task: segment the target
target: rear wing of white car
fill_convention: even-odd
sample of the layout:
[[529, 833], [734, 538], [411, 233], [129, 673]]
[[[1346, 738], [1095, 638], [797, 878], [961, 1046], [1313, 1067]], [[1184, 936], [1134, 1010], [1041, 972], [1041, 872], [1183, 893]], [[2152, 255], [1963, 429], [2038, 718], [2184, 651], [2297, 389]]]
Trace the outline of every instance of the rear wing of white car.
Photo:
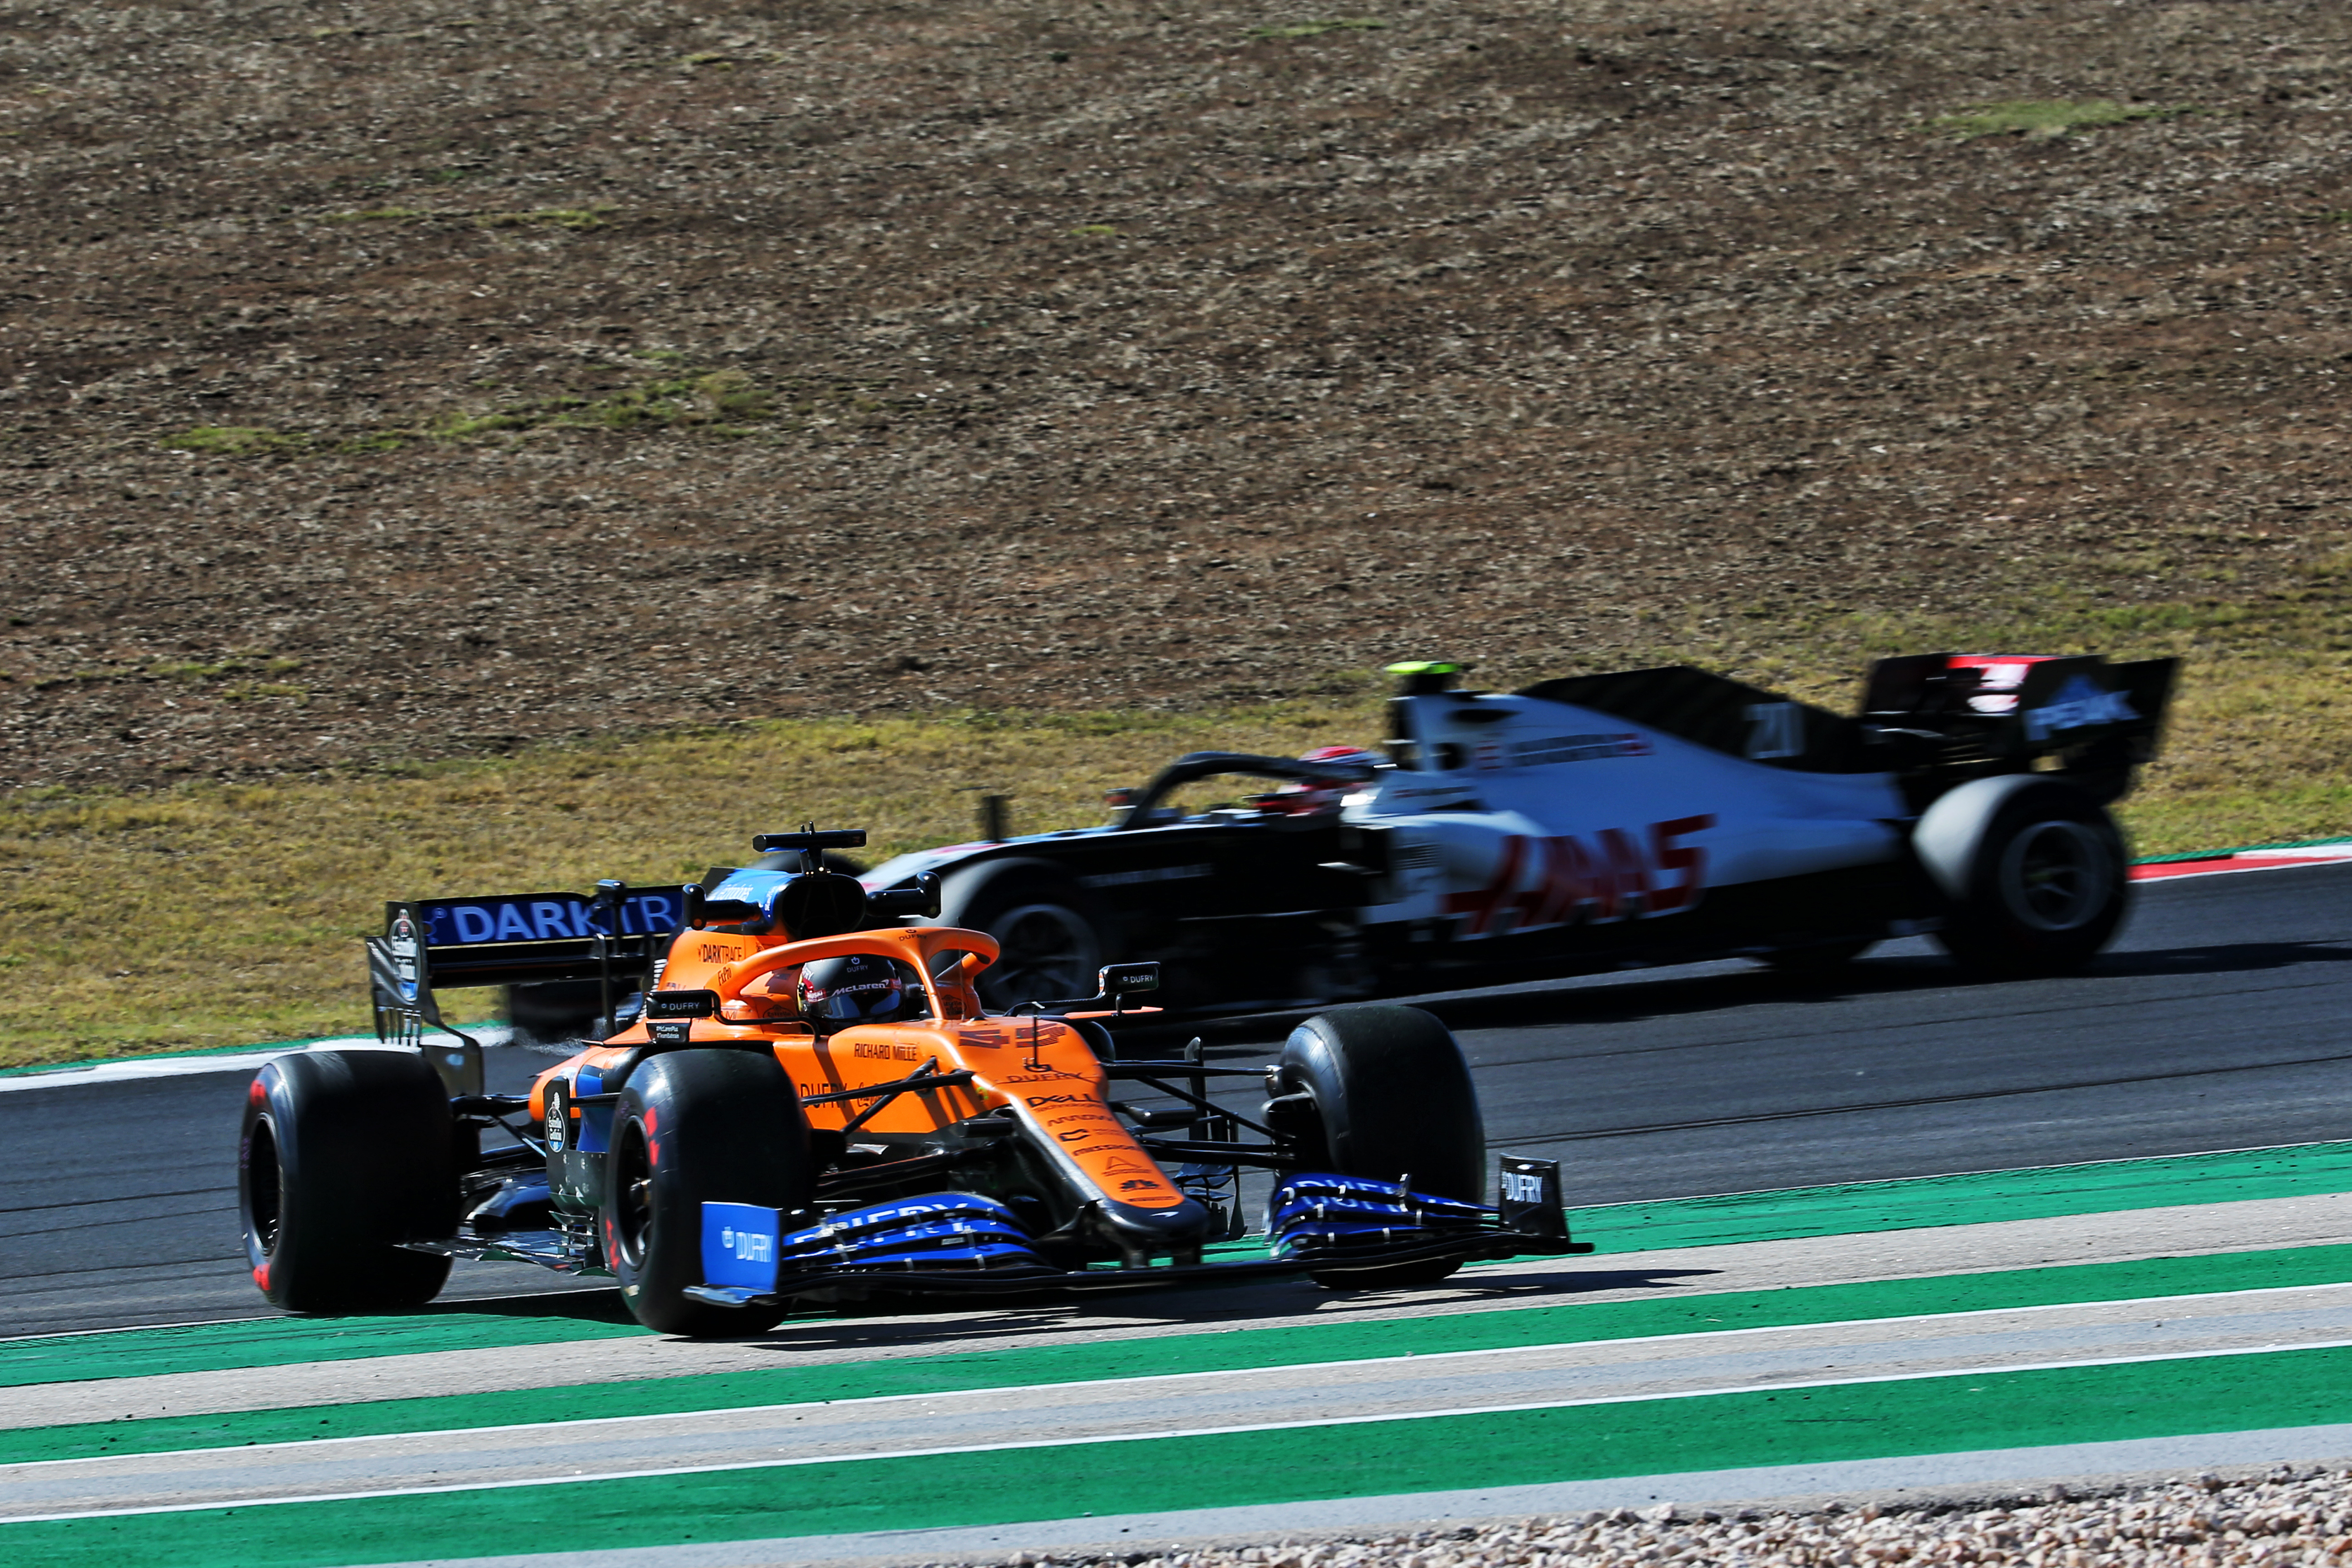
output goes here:
[[1934, 653], [1882, 659], [1871, 668], [1857, 715], [1844, 715], [1693, 667], [1677, 666], [1559, 679], [1526, 689], [1518, 695], [1567, 703], [1619, 717], [1760, 764], [1813, 772], [1894, 772], [1919, 780], [1930, 795], [1969, 777], [2022, 770], [2041, 757], [2057, 758], [2060, 772], [2104, 802], [2128, 790], [2134, 769], [2156, 754], [2177, 670], [2177, 659], [2162, 658], [2110, 664], [2101, 656], [2025, 656]]

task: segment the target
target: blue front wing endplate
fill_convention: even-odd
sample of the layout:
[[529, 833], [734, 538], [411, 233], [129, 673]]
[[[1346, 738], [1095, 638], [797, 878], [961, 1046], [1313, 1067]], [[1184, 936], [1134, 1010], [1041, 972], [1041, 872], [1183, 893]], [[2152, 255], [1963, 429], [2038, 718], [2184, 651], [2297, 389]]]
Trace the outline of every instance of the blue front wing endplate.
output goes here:
[[1493, 1226], [1498, 1212], [1480, 1205], [1412, 1191], [1401, 1183], [1325, 1173], [1299, 1173], [1276, 1189], [1268, 1206], [1272, 1255], [1302, 1262], [1348, 1259], [1365, 1252], [1420, 1247], [1475, 1234]]

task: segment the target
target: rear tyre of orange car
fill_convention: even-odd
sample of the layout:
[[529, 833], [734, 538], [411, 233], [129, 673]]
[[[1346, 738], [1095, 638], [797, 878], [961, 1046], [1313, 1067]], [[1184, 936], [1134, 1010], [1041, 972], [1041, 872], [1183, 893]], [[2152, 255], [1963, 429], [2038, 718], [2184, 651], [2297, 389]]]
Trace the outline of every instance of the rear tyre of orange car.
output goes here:
[[421, 1056], [405, 1050], [293, 1053], [266, 1065], [249, 1089], [239, 1143], [239, 1200], [245, 1243], [256, 1282], [273, 1305], [306, 1314], [408, 1310], [434, 1299], [449, 1276], [450, 1258], [404, 1249], [402, 1241], [446, 1239], [455, 1232], [459, 1203], [454, 1123], [445, 1083]]
[[2118, 826], [2102, 805], [2069, 783], [2029, 774], [1976, 780], [1937, 800], [1924, 815], [1913, 837], [1919, 860], [1948, 899], [1938, 941], [1960, 965], [1987, 979], [2060, 974], [2082, 968], [2109, 944], [2129, 908], [2128, 853]]
[[[1403, 1180], [1415, 1191], [1472, 1203], [1484, 1203], [1486, 1154], [1482, 1118], [1466, 1060], [1446, 1026], [1427, 1012], [1395, 1005], [1360, 1005], [1332, 1009], [1305, 1020], [1286, 1039], [1277, 1070], [1281, 1089], [1291, 1113], [1284, 1119], [1300, 1151], [1300, 1168], [1390, 1181]], [[1437, 1260], [1369, 1269], [1318, 1272], [1312, 1277], [1327, 1289], [1381, 1289], [1433, 1283], [1457, 1271], [1459, 1261]]]
[[688, 1287], [702, 1283], [701, 1209], [705, 1202], [734, 1202], [791, 1211], [807, 1206], [814, 1185], [807, 1127], [793, 1083], [766, 1050], [678, 1049], [646, 1058], [632, 1074], [614, 1108], [601, 1225], [605, 1255], [635, 1318], [657, 1331], [696, 1338], [740, 1337], [765, 1331], [783, 1316], [782, 1308], [729, 1308], [687, 1296]]

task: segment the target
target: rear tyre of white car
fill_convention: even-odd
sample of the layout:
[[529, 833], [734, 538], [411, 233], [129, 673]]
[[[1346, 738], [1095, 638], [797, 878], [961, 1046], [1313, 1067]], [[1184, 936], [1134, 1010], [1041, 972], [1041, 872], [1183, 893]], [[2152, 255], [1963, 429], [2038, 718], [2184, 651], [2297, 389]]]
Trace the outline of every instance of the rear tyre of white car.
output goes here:
[[[1471, 1203], [1484, 1203], [1486, 1155], [1483, 1121], [1467, 1064], [1456, 1041], [1443, 1023], [1424, 1011], [1397, 1005], [1366, 1005], [1336, 1008], [1309, 1017], [1286, 1040], [1277, 1071], [1281, 1096], [1306, 1095], [1305, 1105], [1290, 1099], [1286, 1129], [1300, 1143], [1300, 1168], [1406, 1184], [1415, 1191]], [[1328, 1289], [1384, 1289], [1435, 1283], [1459, 1269], [1459, 1261], [1439, 1260], [1370, 1269], [1320, 1272], [1312, 1277]]]
[[990, 1008], [1005, 1008], [1024, 1001], [1055, 1001], [1093, 995], [1100, 965], [1118, 960], [1109, 918], [1099, 900], [1056, 868], [1036, 863], [999, 863], [977, 868], [977, 874], [952, 881], [945, 891], [941, 923], [982, 931], [998, 941], [1001, 954], [978, 981], [982, 1001]]
[[1967, 970], [1992, 979], [2052, 975], [2078, 970], [2107, 947], [2129, 906], [2128, 854], [2121, 831], [2104, 807], [2067, 783], [2040, 775], [2011, 775], [1972, 782], [1934, 802], [1914, 833], [1920, 861], [1949, 900], [1938, 940]]

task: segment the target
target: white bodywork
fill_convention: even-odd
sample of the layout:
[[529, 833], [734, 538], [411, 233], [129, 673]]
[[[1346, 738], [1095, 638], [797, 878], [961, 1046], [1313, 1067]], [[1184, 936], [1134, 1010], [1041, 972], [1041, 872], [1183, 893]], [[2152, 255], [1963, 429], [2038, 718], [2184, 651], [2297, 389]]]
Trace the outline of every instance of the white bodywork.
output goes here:
[[[1347, 820], [1391, 830], [1389, 900], [1363, 910], [1366, 924], [1455, 919], [1454, 940], [1473, 940], [1576, 922], [1667, 917], [1697, 908], [1711, 889], [1889, 861], [1900, 856], [1910, 813], [1890, 773], [1824, 773], [1763, 765], [1590, 710], [1526, 696], [1443, 694], [1405, 699], [1422, 769], [1388, 768], [1344, 805]], [[1750, 754], [1769, 757], [1785, 729], [1773, 703], [1751, 711]], [[1433, 772], [1439, 756], [1460, 765]]]

